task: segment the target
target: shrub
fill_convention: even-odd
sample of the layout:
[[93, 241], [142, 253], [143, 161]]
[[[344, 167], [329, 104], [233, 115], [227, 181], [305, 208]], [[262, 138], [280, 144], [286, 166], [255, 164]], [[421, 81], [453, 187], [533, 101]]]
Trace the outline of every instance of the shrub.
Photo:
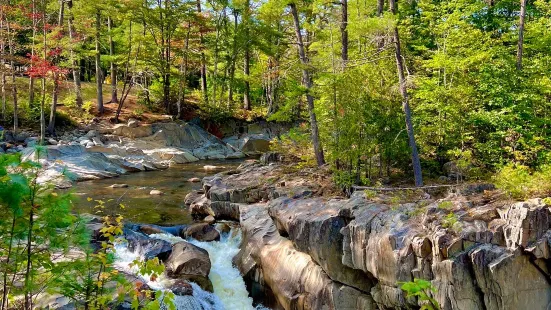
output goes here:
[[438, 302], [430, 296], [433, 292], [436, 292], [436, 289], [432, 286], [431, 282], [426, 280], [420, 279], [414, 279], [414, 282], [403, 282], [400, 288], [405, 291], [408, 297], [417, 297], [422, 305], [420, 310], [436, 310], [440, 309]]
[[551, 193], [551, 166], [547, 165], [542, 166], [537, 170], [533, 170], [528, 167], [523, 165], [510, 164], [503, 167], [494, 177], [495, 183], [497, 187], [505, 192], [514, 199], [524, 199], [535, 196], [546, 196]]

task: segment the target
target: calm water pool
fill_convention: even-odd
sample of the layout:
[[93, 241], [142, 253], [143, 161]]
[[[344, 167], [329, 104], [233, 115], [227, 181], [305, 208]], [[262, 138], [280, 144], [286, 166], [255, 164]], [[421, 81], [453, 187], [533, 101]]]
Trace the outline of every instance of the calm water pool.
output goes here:
[[[78, 199], [75, 204], [78, 211], [84, 213], [96, 214], [94, 207], [97, 203], [88, 201], [88, 197], [106, 202], [104, 214], [115, 212], [121, 213], [126, 221], [151, 224], [166, 225], [188, 224], [193, 221], [184, 202], [184, 198], [190, 191], [201, 189], [201, 183], [194, 183], [187, 181], [191, 178], [196, 177], [201, 179], [206, 176], [225, 170], [232, 170], [241, 164], [244, 160], [230, 160], [216, 161], [210, 160], [173, 166], [165, 170], [131, 173], [115, 178], [81, 182], [76, 184], [72, 189]], [[205, 164], [223, 167], [225, 169], [213, 171], [204, 169]], [[149, 194], [153, 188], [162, 191], [165, 195], [157, 196]], [[109, 188], [114, 184], [127, 184], [128, 188]], [[120, 203], [124, 205], [124, 210], [117, 207]]]

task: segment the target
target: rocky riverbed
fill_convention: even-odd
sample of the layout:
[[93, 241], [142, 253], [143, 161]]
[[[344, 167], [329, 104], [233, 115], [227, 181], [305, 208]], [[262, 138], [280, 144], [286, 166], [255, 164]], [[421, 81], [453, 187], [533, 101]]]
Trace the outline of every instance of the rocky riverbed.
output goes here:
[[171, 165], [182, 164], [204, 160], [236, 159], [259, 154], [268, 150], [270, 140], [282, 132], [285, 128], [271, 123], [233, 124], [224, 126], [224, 134], [223, 140], [211, 134], [196, 124], [176, 121], [148, 124], [142, 124], [136, 120], [131, 119], [127, 124], [112, 125], [107, 123], [93, 124], [84, 129], [76, 129], [64, 132], [57, 137], [47, 139], [47, 145], [37, 150], [38, 136], [29, 132], [21, 132], [15, 135], [9, 132], [3, 132], [5, 142], [0, 142], [0, 152], [22, 152], [24, 159], [39, 161], [45, 168], [39, 181], [54, 180], [61, 187], [68, 187], [72, 184], [63, 176], [68, 176], [69, 180], [76, 181], [92, 180], [113, 177], [130, 172], [158, 170], [165, 169]]
[[186, 202], [195, 218], [211, 216], [217, 219], [231, 219], [239, 222], [243, 233], [243, 242], [234, 262], [244, 276], [255, 297], [273, 296], [276, 306], [283, 309], [408, 309], [420, 306], [418, 299], [406, 297], [399, 284], [418, 278], [429, 280], [436, 289], [433, 295], [443, 309], [547, 309], [551, 301], [551, 209], [547, 200], [535, 199], [523, 202], [504, 202], [494, 198], [492, 186], [483, 184], [467, 185], [454, 188], [441, 199], [425, 193], [414, 199], [397, 202], [388, 194], [374, 194], [368, 191], [357, 191], [350, 198], [334, 197], [323, 185], [323, 173], [312, 172], [289, 173], [289, 167], [276, 163], [268, 164], [269, 155], [262, 163], [246, 163], [236, 170], [203, 179], [203, 190], [188, 195]]

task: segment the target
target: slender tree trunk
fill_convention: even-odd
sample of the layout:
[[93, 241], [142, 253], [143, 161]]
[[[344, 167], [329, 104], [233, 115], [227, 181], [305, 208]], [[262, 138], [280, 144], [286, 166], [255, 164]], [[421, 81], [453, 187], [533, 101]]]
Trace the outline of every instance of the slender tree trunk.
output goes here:
[[303, 82], [307, 92], [306, 96], [307, 98], [308, 111], [310, 116], [311, 133], [315, 156], [318, 166], [321, 166], [325, 164], [325, 160], [323, 151], [320, 140], [316, 115], [314, 109], [314, 100], [311, 94], [312, 82], [309, 70], [309, 61], [306, 55], [304, 44], [303, 42], [297, 8], [295, 3], [289, 4], [293, 18], [299, 55], [302, 66]]
[[0, 55], [1, 59], [0, 61], [1, 69], [0, 67], [1, 72], [1, 76], [2, 108], [2, 119], [4, 123], [7, 119], [6, 102], [6, 65], [5, 67], [6, 61], [5, 46], [4, 23], [4, 10], [3, 6], [0, 6]]
[[245, 83], [243, 108], [246, 110], [251, 110], [250, 91], [250, 70], [249, 66], [250, 62], [250, 44], [251, 40], [249, 36], [250, 36], [250, 29], [249, 31], [250, 23], [250, 1], [246, 0], [245, 6], [245, 10], [243, 16], [243, 23], [245, 32], [244, 61], [244, 67]]
[[[204, 46], [204, 42], [203, 33], [201, 29], [199, 30], [200, 36], [200, 40], [201, 50], [200, 57], [201, 65], [200, 69], [201, 81], [201, 88], [204, 102], [208, 104], [208, 96], [207, 79], [206, 58], [205, 54], [203, 50]], [[200, 16], [201, 13], [201, 4], [200, 0], [196, 0], [197, 7], [197, 11]]]
[[233, 13], [234, 17], [234, 32], [232, 50], [232, 54], [230, 60], [231, 61], [230, 66], [229, 74], [230, 76], [229, 80], [228, 103], [229, 108], [234, 100], [233, 95], [234, 88], [235, 72], [237, 53], [238, 28], [238, 11], [234, 9]]
[[[36, 29], [37, 25], [36, 22], [37, 18], [35, 17], [36, 15], [36, 4], [35, 0], [33, 0], [31, 6], [32, 4], [32, 23], [31, 54], [31, 58], [30, 65], [31, 69], [33, 68], [33, 64], [35, 52], [35, 47]], [[34, 79], [33, 77], [29, 77], [29, 106], [33, 105], [35, 100], [34, 87]]]
[[[59, 79], [60, 77], [58, 72], [54, 72], [53, 90], [49, 121], [47, 131], [51, 136], [55, 136], [55, 126], [56, 112], [58, 100], [59, 88]], [[60, 8], [58, 22], [58, 26], [62, 28], [64, 21], [64, 15], [65, 3], [64, 5], [65, 0], [60, 0]]]
[[111, 16], [108, 16], [108, 21], [109, 41], [109, 45], [111, 61], [110, 63], [111, 87], [111, 98], [110, 102], [113, 103], [118, 103], [117, 88], [117, 66], [113, 58], [114, 56], [115, 50], [114, 52], [115, 47], [113, 38], [112, 34], [113, 22]]
[[83, 103], [81, 85], [80, 66], [76, 58], [74, 50], [74, 46], [75, 42], [72, 41], [75, 39], [74, 16], [72, 12], [73, 4], [73, 0], [67, 0], [67, 6], [70, 12], [68, 19], [68, 26], [70, 42], [69, 46], [70, 52], [70, 59], [72, 67], [73, 82], [76, 99], [76, 103], [78, 107], [81, 107]]
[[102, 82], [102, 78], [103, 76], [101, 66], [100, 43], [100, 38], [101, 16], [99, 9], [96, 13], [96, 20], [95, 43], [95, 64], [97, 91], [97, 110], [100, 115], [104, 113], [103, 99]]
[[[128, 48], [127, 58], [126, 60], [124, 76], [124, 82], [122, 90], [121, 99], [119, 100], [115, 118], [115, 122], [118, 124], [121, 111], [125, 101], [129, 93], [133, 86], [133, 77], [129, 77], [130, 58], [132, 53], [132, 36], [133, 24], [131, 20], [129, 24]], [[137, 55], [139, 55], [141, 45], [141, 41], [138, 46], [138, 52], [136, 53], [136, 57], [134, 61], [134, 69], [137, 62]]]
[[[398, 27], [394, 26], [394, 32], [395, 56], [400, 87], [400, 92], [402, 96], [402, 107], [405, 115], [406, 127], [408, 135], [409, 144], [412, 152], [412, 164], [414, 172], [415, 186], [423, 186], [422, 173], [418, 151], [413, 128], [411, 112], [406, 82], [404, 66], [401, 51], [401, 47]], [[397, 15], [397, 6], [394, 0], [390, 0], [390, 9], [393, 14]]]
[[343, 71], [346, 66], [348, 61], [348, 31], [347, 27], [348, 23], [348, 4], [347, 0], [342, 0], [341, 5], [342, 5], [341, 18], [341, 23], [340, 27], [341, 35], [341, 55], [342, 65]]
[[55, 122], [57, 105], [58, 101], [59, 87], [59, 73], [55, 72], [57, 73], [54, 73], [54, 85], [52, 97], [52, 105], [51, 103], [49, 122], [48, 126], [47, 131], [51, 136], [55, 136]]
[[526, 0], [520, 0], [520, 4], [521, 6], [520, 10], [519, 25], [519, 34], [517, 52], [517, 70], [522, 70], [522, 62], [524, 47], [523, 48], [524, 38], [525, 19], [526, 11]]
[[[12, 87], [13, 109], [13, 132], [15, 136], [18, 130], [18, 109], [17, 92], [16, 75], [14, 59], [15, 51], [14, 43], [14, 39], [11, 34], [11, 25], [8, 19], [6, 22], [7, 31], [8, 43], [10, 58], [11, 82], [12, 82], [11, 89]], [[7, 2], [8, 6], [11, 5], [10, 1]]]
[[185, 103], [185, 97], [187, 80], [188, 58], [189, 40], [191, 28], [191, 24], [192, 23], [188, 22], [188, 29], [186, 34], [183, 54], [183, 58], [180, 70], [181, 75], [180, 80], [180, 85], [177, 106], [178, 111], [177, 116], [178, 120], [183, 116], [182, 113], [183, 106]]

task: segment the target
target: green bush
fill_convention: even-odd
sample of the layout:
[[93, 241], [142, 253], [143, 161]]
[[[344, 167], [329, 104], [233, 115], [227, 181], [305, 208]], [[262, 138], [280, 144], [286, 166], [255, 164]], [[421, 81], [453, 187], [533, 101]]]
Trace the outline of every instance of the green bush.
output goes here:
[[497, 187], [505, 192], [513, 198], [518, 199], [524, 199], [536, 196], [548, 196], [551, 192], [551, 165], [544, 165], [536, 170], [530, 169], [529, 166], [510, 164], [505, 166], [494, 176], [494, 180]]

